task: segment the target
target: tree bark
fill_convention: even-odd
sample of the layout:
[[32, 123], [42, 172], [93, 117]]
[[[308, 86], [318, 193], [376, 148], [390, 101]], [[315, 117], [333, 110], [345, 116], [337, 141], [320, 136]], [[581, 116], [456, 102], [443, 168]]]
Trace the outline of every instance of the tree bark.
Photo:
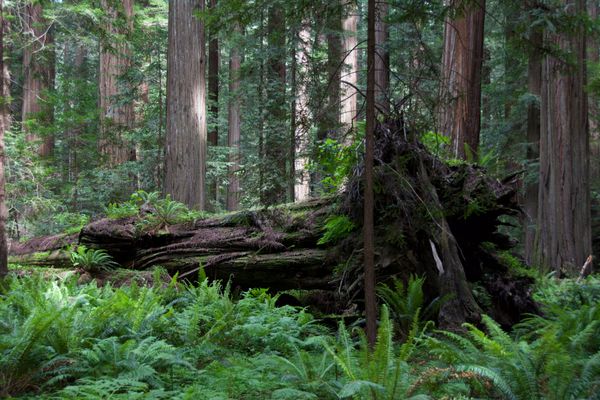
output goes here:
[[[240, 168], [241, 152], [240, 146], [241, 132], [240, 98], [241, 68], [241, 62], [242, 58], [237, 46], [232, 46], [230, 52], [229, 75], [229, 97], [228, 120], [228, 135], [229, 157], [230, 166], [228, 172], [227, 205], [227, 210], [232, 211], [239, 209], [240, 193], [240, 182], [238, 174]], [[235, 33], [241, 36], [241, 30], [238, 24], [234, 28]]]
[[264, 190], [264, 202], [267, 206], [285, 202], [287, 190], [287, 162], [294, 162], [289, 155], [288, 147], [281, 144], [286, 142], [284, 134], [287, 131], [285, 127], [286, 110], [285, 106], [286, 82], [286, 70], [285, 59], [286, 55], [285, 24], [285, 18], [282, 10], [278, 7], [271, 7], [268, 14], [268, 36], [269, 50], [267, 96], [268, 104], [267, 109], [269, 116], [264, 146], [265, 162], [265, 168], [264, 183], [268, 186]]
[[[538, 31], [533, 33], [531, 40], [532, 50], [530, 51], [528, 65], [528, 91], [537, 98], [529, 104], [527, 112], [527, 160], [528, 166], [535, 165], [539, 162], [540, 138], [540, 108], [539, 99], [541, 94], [542, 74], [542, 56], [541, 51], [543, 43], [543, 33]], [[524, 208], [525, 241], [525, 259], [528, 265], [532, 265], [536, 260], [536, 239], [538, 232], [537, 222], [538, 206], [538, 195], [539, 187], [537, 174], [535, 174], [535, 180], [526, 180]]]
[[340, 118], [343, 129], [340, 139], [345, 145], [350, 145], [354, 138], [354, 131], [358, 110], [358, 93], [356, 89], [358, 82], [358, 42], [357, 38], [358, 18], [356, 6], [352, 1], [346, 10], [347, 15], [342, 21], [342, 28], [344, 33], [343, 40], [343, 55], [345, 68], [341, 75], [341, 114]]
[[[208, 134], [208, 142], [209, 146], [219, 146], [218, 136], [219, 116], [219, 71], [220, 59], [218, 33], [215, 28], [211, 28], [209, 34], [208, 67], [208, 99], [210, 107], [211, 128]], [[218, 179], [214, 179], [213, 181], [209, 182], [207, 190], [208, 202], [212, 204], [210, 208], [215, 209], [218, 204]], [[213, 10], [217, 7], [217, 0], [210, 0], [210, 9]]]
[[298, 39], [299, 45], [294, 54], [297, 73], [300, 77], [300, 81], [296, 81], [295, 89], [294, 112], [296, 120], [294, 136], [295, 151], [294, 164], [294, 200], [297, 202], [306, 201], [310, 196], [310, 175], [308, 169], [310, 142], [310, 114], [307, 81], [307, 76], [309, 69], [309, 58], [311, 50], [311, 34], [308, 20], [302, 24], [302, 27], [298, 34]]
[[[589, 170], [589, 146], [586, 83], [586, 67], [585, 63], [586, 45], [584, 26], [579, 25], [573, 33], [556, 32], [546, 32], [545, 41], [547, 46], [555, 46], [564, 52], [570, 53], [575, 61], [568, 64], [548, 53], [542, 63], [542, 85], [539, 200], [538, 219], [539, 237], [538, 244], [539, 266], [562, 273], [575, 274], [591, 253], [591, 216]], [[563, 0], [564, 9], [573, 14], [584, 15], [586, 9], [584, 0]]]
[[377, 335], [377, 305], [375, 288], [376, 284], [374, 254], [375, 241], [374, 223], [373, 165], [374, 151], [374, 135], [376, 119], [375, 108], [376, 79], [375, 60], [377, 56], [376, 47], [376, 11], [375, 0], [368, 0], [368, 22], [367, 79], [366, 132], [364, 190], [363, 242], [364, 246], [364, 290], [367, 340], [372, 350], [375, 346]]
[[328, 81], [327, 100], [327, 104], [324, 111], [315, 109], [315, 113], [322, 113], [319, 118], [320, 126], [317, 136], [318, 141], [323, 141], [328, 138], [336, 139], [340, 139], [339, 128], [340, 130], [341, 84], [341, 78], [344, 67], [344, 60], [342, 54], [342, 6], [339, 0], [335, 0], [327, 17], [327, 75]]
[[[600, 121], [600, 114], [599, 99], [597, 95], [590, 94], [588, 98], [589, 115], [590, 145], [590, 154], [591, 160], [590, 167], [591, 183], [600, 178], [600, 129], [599, 125]], [[587, 56], [588, 60], [588, 64], [598, 64], [600, 61], [600, 52], [598, 38], [595, 35], [588, 38], [588, 52]], [[588, 3], [588, 13], [590, 18], [595, 22], [598, 18], [598, 0], [590, 0]]]
[[[54, 88], [55, 61], [52, 32], [49, 22], [43, 17], [43, 8], [41, 2], [29, 3], [25, 6], [24, 27], [27, 43], [23, 50], [23, 87], [22, 120], [27, 140], [33, 142], [41, 141], [38, 151], [40, 156], [47, 157], [52, 155], [54, 147], [54, 138], [50, 134], [40, 138], [35, 130], [53, 123], [53, 106], [48, 102], [47, 92]], [[31, 124], [32, 120], [36, 122]]]
[[6, 158], [4, 140], [5, 132], [10, 128], [10, 114], [8, 105], [10, 85], [9, 86], [10, 79], [8, 67], [4, 60], [4, 35], [6, 26], [4, 16], [4, 1], [0, 0], [0, 94], [2, 97], [0, 103], [0, 279], [7, 275], [8, 271], [8, 245], [6, 225], [8, 217], [8, 213], [6, 205], [5, 171], [5, 162]]
[[388, 16], [388, 5], [387, 0], [378, 0], [376, 4], [376, 16], [375, 37], [376, 45], [375, 68], [375, 89], [376, 113], [381, 113], [388, 116], [390, 109], [390, 93], [389, 84], [390, 80], [389, 73], [389, 64], [390, 60], [388, 47], [389, 37], [389, 30], [386, 20]]
[[133, 100], [124, 101], [123, 97], [129, 95], [128, 91], [129, 85], [125, 83], [123, 76], [131, 66], [132, 51], [128, 42], [133, 30], [133, 8], [134, 0], [102, 0], [101, 4], [106, 13], [107, 21], [105, 27], [106, 39], [101, 41], [99, 79], [100, 125], [101, 136], [99, 142], [99, 151], [105, 156], [110, 167], [114, 167], [128, 161], [134, 161], [136, 157], [135, 146], [124, 138], [125, 134], [135, 126], [135, 112]]
[[440, 132], [451, 138], [453, 157], [466, 159], [469, 152], [475, 157], [478, 150], [480, 129], [481, 97], [481, 85], [483, 54], [485, 7], [485, 0], [474, 2], [466, 0], [451, 0], [450, 5], [452, 15], [446, 19], [444, 34], [444, 46], [442, 64], [442, 73], [439, 120]]
[[205, 209], [205, 188], [207, 131], [206, 108], [204, 26], [196, 14], [204, 9], [204, 0], [179, 0], [169, 3], [169, 34], [167, 92], [167, 119], [165, 177], [165, 193], [169, 194], [175, 199], [193, 208]]

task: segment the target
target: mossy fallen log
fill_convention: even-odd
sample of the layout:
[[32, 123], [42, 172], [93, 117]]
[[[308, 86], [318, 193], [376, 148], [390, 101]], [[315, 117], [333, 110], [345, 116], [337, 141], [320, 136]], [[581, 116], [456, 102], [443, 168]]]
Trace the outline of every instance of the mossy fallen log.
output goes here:
[[[465, 163], [449, 165], [430, 153], [407, 133], [400, 122], [379, 126], [376, 137], [375, 171], [376, 205], [376, 267], [379, 282], [396, 276], [406, 280], [412, 274], [427, 277], [426, 291], [428, 296], [444, 295], [449, 299], [440, 311], [439, 321], [446, 327], [455, 327], [466, 321], [477, 322], [482, 311], [490, 314], [506, 326], [515, 323], [524, 313], [535, 312], [537, 308], [529, 295], [530, 279], [513, 277], [496, 253], [510, 248], [512, 241], [499, 232], [502, 216], [519, 214], [514, 182], [497, 180], [487, 175], [484, 169]], [[36, 239], [13, 248], [11, 259], [26, 263], [31, 259], [38, 265], [45, 263], [39, 252], [59, 251], [72, 242], [106, 250], [124, 267], [142, 270], [158, 265], [193, 281], [201, 273], [212, 279], [231, 280], [232, 284], [243, 288], [267, 287], [274, 291], [293, 289], [319, 289], [334, 292], [348, 304], [362, 302], [362, 163], [358, 163], [344, 193], [333, 197], [314, 199], [303, 203], [230, 213], [181, 224], [152, 226], [143, 223], [145, 214], [119, 220], [101, 219], [83, 228], [77, 238]], [[327, 221], [336, 216], [344, 216], [356, 227], [344, 237], [319, 245]], [[485, 291], [490, 301], [484, 301], [473, 294], [473, 285]]]

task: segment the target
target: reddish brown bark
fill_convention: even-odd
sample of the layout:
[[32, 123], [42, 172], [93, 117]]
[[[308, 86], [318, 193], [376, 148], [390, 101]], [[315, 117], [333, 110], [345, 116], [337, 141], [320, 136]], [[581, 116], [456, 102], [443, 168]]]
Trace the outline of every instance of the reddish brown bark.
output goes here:
[[267, 205], [282, 203], [286, 201], [287, 193], [287, 162], [293, 162], [289, 154], [288, 147], [283, 145], [284, 141], [286, 110], [285, 104], [286, 80], [286, 66], [285, 61], [286, 51], [285, 46], [286, 42], [285, 33], [285, 17], [282, 10], [276, 6], [269, 9], [267, 22], [269, 50], [267, 95], [268, 103], [267, 111], [270, 116], [264, 144], [264, 150], [265, 168], [263, 202]]
[[[220, 59], [218, 33], [214, 27], [211, 27], [209, 34], [208, 65], [208, 92], [209, 110], [212, 121], [212, 125], [208, 135], [208, 142], [209, 146], [218, 146], [218, 128], [219, 106], [219, 69]], [[212, 203], [213, 207], [218, 203], [218, 179], [208, 183], [207, 192], [207, 200]], [[210, 10], [214, 10], [217, 5], [217, 0], [210, 0]]]
[[[541, 94], [542, 70], [542, 57], [541, 53], [542, 41], [542, 32], [535, 32], [531, 39], [533, 48], [530, 53], [528, 67], [528, 92], [537, 97], [536, 101], [531, 103], [528, 107], [527, 120], [527, 162], [531, 165], [535, 165], [539, 160], [540, 136], [540, 107], [538, 101]], [[525, 258], [528, 265], [532, 265], [536, 260], [535, 252], [537, 247], [535, 243], [537, 235], [538, 192], [539, 188], [537, 176], [534, 181], [526, 180], [524, 207], [525, 241]]]
[[205, 186], [207, 131], [206, 108], [204, 26], [196, 14], [204, 9], [204, 0], [179, 0], [169, 3], [169, 32], [168, 55], [166, 152], [164, 191], [175, 199], [191, 207], [201, 209], [205, 207]]
[[[241, 55], [236, 45], [230, 49], [229, 76], [229, 89], [230, 95], [228, 113], [228, 132], [229, 160], [230, 164], [228, 174], [227, 203], [227, 210], [232, 211], [239, 209], [240, 193], [240, 182], [238, 174], [240, 167], [241, 154], [240, 143], [241, 135], [240, 92]], [[241, 29], [236, 25], [234, 29], [237, 34], [241, 34]]]
[[439, 122], [440, 132], [451, 138], [452, 152], [455, 157], [465, 159], [469, 150], [474, 156], [478, 149], [480, 129], [481, 95], [481, 85], [483, 54], [484, 22], [485, 16], [485, 0], [474, 2], [466, 0], [451, 0], [451, 15], [446, 19], [444, 35], [444, 47], [442, 65], [441, 100]]
[[356, 89], [358, 82], [358, 41], [357, 37], [358, 31], [358, 22], [359, 18], [357, 12], [356, 7], [351, 1], [342, 22], [342, 28], [344, 33], [342, 46], [344, 63], [345, 67], [341, 75], [341, 114], [340, 118], [342, 126], [345, 132], [342, 132], [342, 141], [347, 145], [351, 143], [354, 137], [354, 131], [358, 110], [358, 93]]
[[41, 138], [36, 130], [53, 122], [53, 107], [48, 101], [47, 93], [54, 87], [55, 62], [52, 32], [48, 22], [43, 16], [43, 10], [41, 2], [30, 3], [25, 6], [24, 27], [27, 42], [23, 50], [23, 87], [22, 120], [24, 129], [28, 141], [36, 142], [41, 140], [38, 152], [43, 158], [52, 155], [54, 144], [54, 138], [50, 134]]
[[368, 73], [367, 78], [366, 134], [364, 189], [364, 208], [363, 231], [364, 253], [364, 290], [367, 340], [371, 348], [375, 347], [377, 332], [377, 311], [375, 287], [376, 282], [375, 273], [374, 249], [375, 247], [374, 216], [373, 169], [374, 147], [374, 135], [376, 119], [375, 111], [376, 73], [375, 67], [376, 49], [376, 36], [375, 29], [376, 11], [375, 0], [368, 0], [368, 39], [367, 62]]
[[390, 61], [388, 48], [389, 36], [389, 29], [386, 20], [388, 16], [388, 5], [387, 0], [383, 1], [378, 0], [376, 4], [376, 14], [375, 37], [376, 46], [375, 67], [375, 91], [376, 113], [389, 114], [390, 110], [389, 75], [389, 63]]
[[[545, 32], [545, 45], [551, 47], [555, 46], [564, 52], [571, 54], [574, 61], [568, 63], [550, 54], [546, 55], [542, 62], [542, 82], [539, 201], [538, 220], [539, 238], [537, 242], [538, 247], [539, 265], [543, 268], [551, 269], [560, 273], [576, 274], [591, 252], [591, 217], [589, 171], [589, 145], [586, 85], [586, 39], [583, 24], [572, 33], [556, 32]], [[585, 0], [563, 0], [564, 10], [573, 14], [582, 15], [586, 12]]]

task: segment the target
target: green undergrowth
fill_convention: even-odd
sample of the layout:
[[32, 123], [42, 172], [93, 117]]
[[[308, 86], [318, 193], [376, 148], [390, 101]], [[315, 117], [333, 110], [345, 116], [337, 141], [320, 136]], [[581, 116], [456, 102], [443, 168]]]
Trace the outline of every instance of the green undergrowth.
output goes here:
[[[0, 396], [60, 399], [369, 399], [549, 399], [600, 398], [600, 307], [597, 300], [600, 280], [592, 276], [583, 282], [547, 280], [539, 283], [535, 298], [544, 302], [544, 317], [532, 316], [515, 327], [513, 332], [505, 332], [492, 319], [484, 317], [482, 326], [467, 325], [463, 334], [439, 331], [423, 317], [431, 308], [419, 293], [421, 280], [415, 277], [407, 288], [399, 284], [388, 287], [382, 297], [391, 303], [381, 307], [376, 345], [370, 352], [360, 327], [341, 322], [336, 330], [324, 327], [303, 309], [288, 306], [276, 307], [276, 297], [259, 288], [235, 296], [227, 286], [203, 281], [197, 287], [156, 279], [154, 287], [98, 285], [94, 282], [78, 285], [75, 276], [50, 279], [47, 275], [35, 274], [21, 277], [8, 276], [0, 300]], [[564, 294], [573, 292], [577, 284], [577, 298], [564, 300]]]

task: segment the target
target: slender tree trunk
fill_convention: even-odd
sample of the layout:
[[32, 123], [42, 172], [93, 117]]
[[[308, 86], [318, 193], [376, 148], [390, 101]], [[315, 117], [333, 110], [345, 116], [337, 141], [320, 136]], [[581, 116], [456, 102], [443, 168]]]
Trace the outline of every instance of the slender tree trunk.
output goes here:
[[294, 163], [294, 200], [298, 202], [307, 200], [310, 196], [310, 175], [308, 169], [310, 141], [310, 116], [308, 100], [308, 90], [306, 77], [309, 69], [309, 57], [311, 49], [311, 33], [308, 25], [308, 21], [305, 21], [298, 35], [299, 45], [294, 54], [296, 71], [300, 76], [300, 82], [295, 82], [295, 97], [294, 105], [295, 107], [294, 114], [296, 118], [294, 137], [295, 152]]
[[342, 32], [342, 7], [339, 0], [335, 0], [335, 5], [332, 9], [331, 13], [328, 17], [327, 26], [328, 30], [327, 35], [327, 75], [328, 81], [327, 106], [324, 114], [321, 118], [321, 127], [318, 132], [318, 140], [322, 141], [328, 138], [339, 138], [340, 118], [341, 94], [341, 78], [343, 70], [344, 60], [342, 56], [342, 40], [341, 36]]
[[135, 125], [135, 112], [133, 100], [123, 101], [122, 97], [127, 95], [122, 77], [131, 66], [131, 50], [127, 40], [115, 39], [114, 35], [123, 35], [129, 39], [133, 30], [133, 8], [134, 0], [102, 0], [101, 4], [107, 15], [107, 21], [105, 28], [108, 39], [101, 42], [99, 80], [99, 89], [101, 137], [99, 143], [99, 151], [106, 156], [109, 166], [114, 167], [125, 162], [135, 160], [135, 146], [127, 141], [124, 136], [127, 131], [133, 129]]
[[345, 144], [349, 144], [353, 141], [355, 124], [357, 116], [358, 108], [357, 104], [358, 100], [358, 93], [356, 89], [358, 82], [358, 51], [357, 47], [358, 43], [357, 36], [358, 18], [356, 6], [351, 2], [347, 14], [342, 23], [342, 28], [344, 33], [343, 42], [343, 55], [345, 62], [345, 68], [341, 76], [341, 122], [342, 126], [345, 131], [341, 138]]
[[480, 129], [481, 95], [481, 84], [483, 52], [485, 0], [474, 2], [466, 0], [451, 0], [452, 16], [448, 17], [445, 24], [442, 66], [441, 99], [439, 122], [441, 132], [451, 138], [452, 152], [455, 157], [465, 159], [469, 150], [474, 156], [478, 149]]
[[[575, 274], [591, 253], [591, 217], [589, 171], [589, 146], [586, 83], [586, 67], [585, 62], [586, 44], [584, 26], [580, 25], [571, 33], [557, 33], [547, 32], [545, 36], [545, 45], [549, 47], [557, 46], [562, 51], [572, 54], [574, 62], [566, 64], [563, 59], [559, 59], [550, 54], [546, 55], [542, 63], [542, 80], [539, 203], [538, 215], [539, 233], [538, 247], [539, 265], [543, 268], [549, 268], [561, 273]], [[585, 0], [563, 0], [564, 9], [573, 14], [583, 15], [586, 11]]]
[[30, 126], [31, 120], [36, 120], [38, 125], [42, 127], [53, 123], [53, 106], [48, 102], [47, 93], [54, 85], [55, 62], [52, 31], [43, 15], [43, 8], [40, 2], [29, 3], [25, 6], [24, 27], [27, 43], [23, 50], [23, 88], [22, 119], [28, 142], [43, 139], [38, 149], [39, 156], [46, 157], [52, 155], [54, 146], [54, 139], [51, 135], [40, 138], [35, 132], [36, 126]]
[[371, 348], [375, 347], [377, 331], [377, 311], [375, 287], [374, 236], [374, 204], [373, 181], [374, 135], [376, 119], [375, 111], [376, 73], [375, 67], [376, 49], [376, 11], [375, 0], [368, 0], [368, 40], [367, 63], [368, 68], [367, 87], [366, 125], [366, 136], [364, 190], [364, 222], [363, 231], [364, 253], [364, 279], [366, 326], [367, 339]]
[[[528, 72], [528, 87], [529, 93], [536, 96], [536, 101], [531, 103], [528, 107], [527, 120], [527, 161], [528, 165], [537, 165], [539, 160], [540, 138], [540, 108], [538, 100], [541, 94], [542, 70], [542, 57], [541, 53], [542, 43], [542, 32], [536, 32], [531, 36], [531, 41], [534, 48], [529, 55]], [[526, 180], [524, 207], [525, 233], [525, 258], [528, 265], [532, 265], [536, 260], [535, 252], [536, 248], [535, 242], [537, 234], [538, 194], [539, 187], [536, 175], [536, 181]]]
[[[218, 33], [213, 27], [209, 33], [208, 69], [208, 96], [210, 107], [209, 109], [212, 122], [211, 128], [208, 134], [208, 142], [209, 146], [219, 146], [218, 135], [219, 103], [219, 69], [220, 59]], [[213, 181], [209, 182], [207, 190], [208, 200], [211, 204], [207, 204], [211, 209], [215, 209], [218, 203], [218, 178]], [[217, 0], [210, 0], [210, 9], [213, 10], [217, 7]]]
[[[73, 196], [71, 201], [73, 209], [78, 209], [78, 189], [79, 165], [78, 156], [81, 145], [81, 135], [84, 128], [83, 124], [78, 124], [71, 127], [66, 134], [68, 142], [68, 181], [73, 184]], [[76, 48], [73, 66], [73, 75], [79, 86], [85, 78], [84, 64], [87, 54], [87, 49], [85, 45], [71, 43], [72, 46]], [[81, 93], [76, 89], [68, 101], [68, 108], [77, 113], [82, 114], [86, 111], [82, 109], [82, 105], [78, 98]]]
[[269, 122], [265, 140], [265, 153], [266, 167], [265, 182], [267, 186], [264, 197], [267, 205], [282, 203], [286, 201], [286, 180], [287, 174], [286, 162], [294, 162], [289, 160], [287, 146], [283, 146], [284, 139], [282, 134], [286, 131], [285, 125], [286, 111], [285, 105], [286, 77], [286, 71], [285, 58], [286, 54], [285, 43], [285, 25], [284, 14], [280, 8], [273, 7], [269, 10], [268, 21], [269, 46], [270, 58], [268, 64], [268, 75], [267, 94]]
[[167, 80], [167, 119], [165, 177], [165, 193], [170, 194], [172, 198], [194, 208], [203, 209], [205, 204], [205, 185], [207, 132], [206, 107], [204, 26], [196, 14], [204, 9], [204, 0], [177, 0], [169, 3], [168, 75]]
[[5, 172], [5, 162], [6, 156], [4, 142], [4, 135], [10, 126], [10, 114], [8, 105], [10, 85], [9, 87], [10, 78], [8, 68], [4, 60], [4, 33], [5, 29], [4, 10], [4, 1], [0, 0], [0, 94], [3, 98], [0, 102], [0, 279], [7, 275], [8, 271], [8, 245], [6, 225], [8, 217], [8, 213], [6, 205]]
[[[241, 129], [240, 98], [241, 62], [242, 58], [237, 46], [232, 46], [230, 52], [229, 75], [229, 97], [228, 120], [228, 135], [229, 157], [230, 166], [228, 172], [227, 205], [227, 210], [232, 211], [239, 209], [240, 193], [240, 183], [238, 173], [240, 167], [241, 151], [240, 147]], [[237, 24], [234, 29], [236, 33], [241, 35], [241, 29]]]
[[376, 4], [376, 16], [375, 37], [376, 45], [375, 68], [375, 85], [376, 113], [389, 114], [390, 110], [389, 73], [389, 52], [388, 48], [389, 36], [388, 24], [386, 22], [388, 15], [388, 5], [387, 0], [378, 0]]

